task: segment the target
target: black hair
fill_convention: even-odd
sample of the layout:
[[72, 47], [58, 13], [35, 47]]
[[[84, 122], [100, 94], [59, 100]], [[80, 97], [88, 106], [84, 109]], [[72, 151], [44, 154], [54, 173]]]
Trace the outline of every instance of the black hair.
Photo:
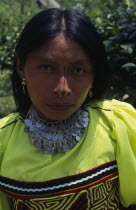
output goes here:
[[[102, 43], [101, 38], [92, 22], [91, 22], [90, 18], [81, 12], [71, 9], [64, 10], [53, 8], [54, 9], [49, 9], [41, 12], [36, 15], [27, 23], [20, 36], [17, 42], [15, 53], [15, 57], [19, 57], [18, 58], [22, 66], [25, 64], [26, 56], [31, 52], [41, 47], [44, 43], [50, 39], [55, 37], [61, 33], [73, 40], [79, 43], [79, 45], [83, 47], [89, 55], [94, 68], [95, 78], [93, 84], [93, 88], [92, 90], [93, 94], [92, 99], [87, 98], [84, 103], [88, 103], [90, 99], [91, 100], [97, 100], [102, 99], [106, 89], [109, 83], [109, 68], [107, 63], [107, 59], [104, 47]], [[24, 95], [21, 82], [22, 82], [20, 77], [17, 71], [16, 63], [14, 60], [13, 70], [11, 80], [12, 78], [13, 93], [18, 113], [19, 111], [21, 115], [25, 115], [31, 106], [31, 101], [26, 88]]]

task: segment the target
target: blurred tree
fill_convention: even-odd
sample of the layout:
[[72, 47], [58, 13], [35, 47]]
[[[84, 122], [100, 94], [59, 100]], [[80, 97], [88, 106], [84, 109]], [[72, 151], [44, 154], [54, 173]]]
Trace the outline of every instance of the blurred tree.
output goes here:
[[45, 0], [47, 1], [43, 0], [37, 0], [36, 2], [38, 6], [38, 7], [42, 9], [43, 8], [48, 8], [52, 7], [55, 8], [59, 8], [60, 6], [60, 4], [55, 0]]
[[136, 107], [136, 5], [130, 6], [126, 4], [122, 3], [118, 4], [114, 1], [109, 3], [105, 3], [102, 12], [94, 16], [93, 19], [98, 28], [98, 29], [102, 36], [105, 46], [106, 51], [108, 56], [109, 63], [112, 71], [112, 81], [111, 85], [110, 98], [114, 98], [126, 101], [132, 104]]
[[25, 0], [21, 0], [21, 14], [24, 14], [25, 4]]
[[[94, 0], [96, 1], [92, 0], [71, 0], [73, 1], [67, 0], [58, 0], [58, 1], [61, 5], [62, 8], [68, 8], [70, 7], [81, 10], [86, 12], [86, 14], [88, 14], [94, 12], [94, 13], [99, 12], [100, 9], [103, 8], [104, 8], [105, 3], [111, 3], [114, 1], [113, 0]], [[136, 0], [114, 0], [115, 3], [118, 5], [121, 3], [125, 3], [129, 5], [129, 6], [134, 3], [132, 2]]]

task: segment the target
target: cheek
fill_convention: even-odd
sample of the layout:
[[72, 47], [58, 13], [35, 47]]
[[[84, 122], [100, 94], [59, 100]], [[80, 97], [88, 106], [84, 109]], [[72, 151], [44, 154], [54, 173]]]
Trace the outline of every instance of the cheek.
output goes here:
[[78, 92], [78, 96], [79, 100], [83, 101], [83, 99], [84, 101], [87, 96], [90, 89], [91, 88], [87, 87], [83, 89], [82, 89]]
[[88, 75], [88, 77], [86, 77], [80, 80], [79, 83], [79, 89], [82, 93], [86, 94], [90, 89], [92, 86], [93, 80], [93, 76], [91, 75], [92, 76]]
[[90, 80], [89, 78], [83, 81], [81, 81], [77, 87], [77, 95], [79, 100], [81, 101], [85, 100], [91, 87], [92, 87], [93, 80], [91, 76]]
[[27, 78], [26, 83], [28, 92], [30, 97], [32, 101], [34, 100], [38, 102], [39, 102], [46, 97], [47, 97], [48, 91], [49, 93], [49, 88], [47, 84], [47, 82], [44, 78], [44, 80], [40, 78], [36, 78], [38, 77], [34, 78], [33, 77], [31, 78]]
[[50, 78], [52, 77], [48, 75], [37, 71], [38, 70], [33, 69], [35, 70], [28, 70], [27, 68], [25, 76], [26, 80], [26, 82], [28, 89], [31, 89], [29, 90], [34, 89], [36, 93], [38, 91], [42, 92], [43, 90], [43, 92], [47, 90], [47, 89], [50, 90], [53, 85], [53, 78]]

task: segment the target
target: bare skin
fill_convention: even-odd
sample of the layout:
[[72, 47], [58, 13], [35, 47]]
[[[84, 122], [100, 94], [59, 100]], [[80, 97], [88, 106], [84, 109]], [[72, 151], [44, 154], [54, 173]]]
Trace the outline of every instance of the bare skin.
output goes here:
[[18, 72], [22, 79], [25, 78], [26, 82], [26, 86], [31, 100], [33, 105], [37, 112], [40, 117], [46, 120], [62, 120], [67, 118], [70, 116], [81, 107], [85, 100], [89, 91], [92, 86], [94, 75], [93, 69], [90, 57], [86, 53], [82, 47], [76, 42], [61, 34], [56, 37], [48, 41], [38, 49], [28, 54], [23, 69], [22, 69], [18, 59], [17, 62], [17, 66]]

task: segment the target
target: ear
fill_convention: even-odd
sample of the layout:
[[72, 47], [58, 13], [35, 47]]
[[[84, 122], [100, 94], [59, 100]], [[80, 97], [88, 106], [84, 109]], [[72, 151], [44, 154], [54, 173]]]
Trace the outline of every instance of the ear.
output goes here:
[[16, 57], [15, 60], [16, 65], [17, 69], [17, 71], [18, 73], [22, 80], [25, 76], [24, 75], [24, 70], [22, 66], [18, 57]]

